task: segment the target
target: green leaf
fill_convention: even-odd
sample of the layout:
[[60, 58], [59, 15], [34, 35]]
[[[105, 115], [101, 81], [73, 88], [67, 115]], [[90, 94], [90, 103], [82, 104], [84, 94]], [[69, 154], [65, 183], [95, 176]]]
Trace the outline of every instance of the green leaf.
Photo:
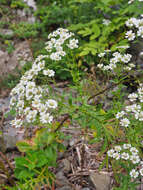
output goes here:
[[90, 40], [96, 39], [100, 34], [100, 29], [98, 25], [96, 24], [94, 24], [92, 28], [92, 30], [94, 34], [90, 36]]
[[82, 51], [79, 55], [80, 56], [84, 56], [89, 54], [90, 50], [86, 50]]
[[36, 166], [39, 167], [41, 167], [48, 163], [49, 164], [45, 154], [44, 151], [39, 151], [38, 153], [37, 151], [37, 156], [38, 158]]
[[84, 37], [89, 35], [92, 34], [93, 31], [89, 28], [85, 28], [85, 30], [82, 30], [77, 33], [80, 34]]
[[16, 145], [18, 148], [20, 152], [26, 152], [31, 149], [31, 147], [28, 143], [24, 141], [19, 141], [21, 142], [17, 142]]
[[97, 54], [97, 50], [95, 49], [91, 49], [91, 51], [92, 55], [96, 55]]
[[45, 151], [45, 155], [48, 161], [48, 164], [52, 166], [55, 166], [56, 164], [57, 154], [56, 149], [52, 148], [54, 147], [48, 146], [50, 147], [47, 147]]

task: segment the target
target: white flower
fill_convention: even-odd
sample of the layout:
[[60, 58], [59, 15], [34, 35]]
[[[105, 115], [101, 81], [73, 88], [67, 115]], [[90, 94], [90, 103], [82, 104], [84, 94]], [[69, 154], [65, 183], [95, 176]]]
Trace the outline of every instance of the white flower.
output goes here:
[[125, 108], [127, 112], [131, 112], [135, 113], [140, 111], [141, 107], [140, 105], [134, 104], [132, 105], [126, 106]]
[[25, 94], [20, 94], [18, 97], [18, 101], [24, 101]]
[[137, 178], [139, 174], [138, 171], [137, 171], [134, 169], [132, 169], [130, 173], [130, 176], [133, 178]]
[[98, 64], [97, 67], [101, 69], [103, 66], [103, 64]]
[[114, 149], [110, 149], [110, 151], [109, 149], [107, 153], [109, 157], [113, 157], [114, 152], [115, 153]]
[[143, 95], [139, 95], [139, 98], [140, 102], [143, 102]]
[[58, 51], [58, 54], [61, 56], [65, 56], [67, 54], [63, 51]]
[[53, 120], [53, 116], [49, 116], [51, 115], [48, 113], [44, 113], [46, 114], [41, 115], [40, 120], [43, 124], [47, 123], [51, 123]]
[[45, 61], [42, 61], [38, 63], [38, 68], [40, 72], [43, 68], [44, 70], [45, 65]]
[[139, 156], [135, 155], [131, 155], [133, 156], [130, 156], [130, 160], [131, 160], [133, 164], [136, 164], [140, 162], [140, 160]]
[[138, 154], [138, 150], [134, 147], [132, 147], [131, 146], [130, 151], [133, 155], [137, 155]]
[[122, 150], [121, 146], [117, 145], [119, 146], [116, 146], [114, 147], [115, 151], [120, 152]]
[[47, 106], [44, 104], [40, 104], [39, 108], [40, 114], [42, 114], [46, 112], [47, 110]]
[[29, 111], [28, 115], [26, 117], [27, 122], [29, 122], [30, 123], [35, 121], [36, 119], [37, 114], [37, 110], [32, 110], [30, 111]]
[[118, 119], [124, 116], [125, 114], [125, 112], [124, 111], [120, 111], [122, 112], [118, 112], [116, 115], [117, 120]]
[[114, 52], [113, 55], [116, 59], [120, 60], [122, 56], [119, 52]]
[[26, 90], [26, 99], [29, 100], [33, 98], [33, 91], [32, 90], [28, 90], [27, 92]]
[[61, 60], [61, 57], [57, 51], [56, 53], [52, 53], [50, 56], [50, 59], [53, 60], [57, 61]]
[[138, 91], [139, 95], [143, 95], [143, 88], [142, 85], [139, 89], [138, 87]]
[[131, 54], [125, 54], [121, 57], [121, 61], [125, 63], [127, 63], [131, 60], [132, 56]]
[[53, 47], [53, 45], [51, 41], [50, 41], [46, 43], [46, 45], [45, 49], [49, 52], [51, 52]]
[[47, 104], [48, 107], [51, 108], [55, 109], [57, 106], [57, 102], [55, 100], [49, 99], [46, 104]]
[[138, 22], [138, 28], [143, 27], [143, 19], [139, 19]]
[[24, 111], [25, 115], [28, 115], [30, 111], [30, 107], [26, 107]]
[[127, 25], [125, 26], [132, 27], [133, 27], [137, 21], [137, 19], [135, 18], [131, 18], [127, 20], [125, 24]]
[[36, 58], [35, 62], [38, 62], [45, 58], [45, 55], [40, 55]]
[[143, 121], [143, 111], [139, 112], [138, 111], [135, 115], [135, 118], [139, 120], [139, 121]]
[[18, 89], [18, 94], [23, 94], [25, 91], [25, 87], [20, 85]]
[[109, 66], [110, 70], [112, 70], [117, 67], [116, 64], [111, 64], [110, 62]]
[[16, 119], [15, 117], [15, 119], [11, 121], [12, 126], [13, 125], [17, 128], [21, 127], [23, 123], [21, 119]]
[[18, 101], [17, 106], [20, 110], [21, 109], [24, 107], [24, 101], [20, 100], [22, 101]]
[[76, 39], [72, 39], [68, 42], [70, 43], [66, 45], [71, 49], [79, 48], [78, 47], [78, 40]]
[[137, 35], [142, 38], [143, 38], [143, 26], [138, 28], [140, 29], [137, 31]]
[[138, 97], [139, 96], [135, 93], [131, 93], [133, 94], [129, 94], [128, 99], [129, 97], [130, 101], [135, 101]]
[[131, 4], [134, 0], [131, 0], [127, 2], [129, 3], [127, 4]]
[[134, 68], [135, 66], [135, 64], [131, 63], [130, 62], [129, 67]]
[[131, 41], [135, 39], [135, 33], [132, 32], [132, 30], [128, 31], [127, 30], [125, 37], [126, 39], [127, 37], [129, 41]]
[[40, 103], [40, 99], [36, 98], [32, 101], [32, 107], [37, 108], [39, 108], [41, 101]]
[[127, 126], [131, 123], [130, 122], [127, 118], [123, 118], [123, 120], [122, 118], [120, 122], [121, 126], [125, 127], [129, 127]]
[[99, 57], [104, 57], [105, 53], [104, 51], [103, 53], [99, 53], [98, 56]]
[[107, 71], [110, 70], [110, 66], [108, 65], [107, 65], [103, 67], [103, 70]]
[[49, 70], [43, 70], [43, 74], [46, 75], [50, 76], [48, 77], [53, 77], [55, 74], [56, 73], [52, 70], [48, 69]]
[[103, 19], [103, 24], [107, 26], [112, 22], [108, 19]]
[[10, 100], [10, 106], [14, 106], [16, 102], [16, 97], [13, 96]]
[[140, 162], [141, 166], [143, 166], [143, 161]]
[[127, 149], [131, 148], [131, 144], [123, 144], [123, 148], [126, 149]]
[[35, 82], [28, 81], [30, 82], [27, 83], [26, 90], [33, 90], [34, 89], [36, 85], [35, 86]]
[[127, 66], [123, 68], [127, 71], [130, 71], [132, 68], [128, 66]]
[[142, 177], [143, 175], [143, 169], [142, 167], [139, 171], [141, 175]]
[[128, 160], [129, 158], [129, 154], [125, 152], [124, 151], [121, 155], [121, 158], [125, 160]]
[[120, 158], [120, 154], [118, 152], [114, 152], [116, 153], [113, 153], [113, 158], [115, 158], [117, 160], [121, 159]]

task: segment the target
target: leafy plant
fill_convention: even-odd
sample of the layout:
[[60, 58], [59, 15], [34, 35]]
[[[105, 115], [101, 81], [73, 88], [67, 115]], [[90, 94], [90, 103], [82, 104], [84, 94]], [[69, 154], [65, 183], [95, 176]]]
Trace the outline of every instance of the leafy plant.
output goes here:
[[18, 149], [22, 152], [26, 152], [24, 157], [19, 157], [15, 159], [16, 163], [15, 173], [15, 177], [20, 181], [17, 187], [17, 190], [19, 187], [24, 189], [25, 190], [32, 190], [33, 188], [40, 187], [47, 184], [47, 187], [51, 187], [55, 177], [54, 177], [53, 173], [48, 169], [51, 167], [55, 167], [56, 165], [57, 154], [57, 150], [59, 151], [63, 150], [63, 146], [60, 142], [60, 134], [56, 133], [49, 133], [47, 129], [42, 129], [38, 131], [37, 132], [36, 137], [29, 141], [18, 142], [17, 145]]

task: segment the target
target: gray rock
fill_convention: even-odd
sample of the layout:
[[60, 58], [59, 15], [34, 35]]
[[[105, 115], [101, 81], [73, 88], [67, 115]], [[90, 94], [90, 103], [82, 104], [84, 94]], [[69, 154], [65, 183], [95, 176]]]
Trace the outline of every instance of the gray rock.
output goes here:
[[90, 188], [86, 187], [84, 188], [80, 189], [82, 190], [90, 190]]
[[60, 171], [56, 174], [56, 178], [59, 182], [61, 186], [68, 186], [69, 184], [68, 179], [65, 177], [63, 172], [61, 171]]
[[17, 128], [13, 128], [10, 124], [6, 124], [8, 125], [4, 126], [4, 131], [0, 137], [0, 151], [3, 151], [4, 152], [9, 149], [14, 149], [16, 147], [16, 143], [19, 141], [23, 140], [24, 138], [24, 132], [22, 132]]
[[71, 166], [69, 160], [68, 159], [64, 159], [63, 162], [64, 166], [64, 170], [67, 174], [71, 169]]
[[26, 15], [26, 13], [24, 9], [23, 10], [19, 9], [17, 11], [17, 15], [20, 17], [25, 17]]
[[91, 172], [90, 174], [90, 178], [92, 182], [96, 189], [97, 190], [110, 190], [110, 177], [108, 173], [97, 173]]
[[20, 69], [21, 67], [19, 63], [20, 60], [26, 60], [24, 61], [32, 59], [31, 51], [29, 45], [27, 41], [23, 41], [25, 42], [21, 42], [15, 45], [15, 49], [12, 54], [13, 55], [10, 55], [6, 52], [0, 51], [0, 76], [5, 76], [9, 74], [10, 73], [15, 73], [15, 68], [16, 68]]
[[5, 97], [7, 98], [1, 98], [0, 101], [0, 112], [1, 112], [8, 109], [10, 101], [10, 97]]

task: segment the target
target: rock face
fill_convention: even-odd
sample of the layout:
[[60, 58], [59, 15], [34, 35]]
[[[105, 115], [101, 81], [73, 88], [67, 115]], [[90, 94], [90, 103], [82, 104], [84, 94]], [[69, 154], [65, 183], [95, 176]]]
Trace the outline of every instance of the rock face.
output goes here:
[[21, 66], [19, 63], [20, 60], [28, 61], [32, 60], [32, 57], [29, 45], [27, 41], [23, 41], [25, 42], [18, 43], [15, 47], [15, 49], [11, 56], [6, 52], [4, 52], [0, 50], [0, 77], [5, 76], [9, 73], [13, 73], [15, 69], [15, 68], [19, 68], [20, 70]]
[[110, 190], [110, 175], [109, 177], [108, 173], [96, 173], [92, 172], [90, 175], [90, 178], [94, 186], [95, 186], [96, 190]]
[[[4, 120], [0, 126], [0, 151], [4, 152], [8, 150], [9, 149], [14, 149], [16, 146], [17, 141], [23, 140], [24, 136], [24, 131], [22, 131], [18, 128], [13, 128], [10, 123], [14, 118], [13, 117], [9, 115], [5, 120], [4, 118]], [[0, 114], [2, 111], [2, 113], [9, 110], [9, 107], [10, 97], [5, 97], [7, 98], [0, 99]]]
[[9, 124], [8, 124], [4, 126], [6, 130], [6, 128], [8, 129], [1, 134], [3, 135], [0, 135], [0, 151], [4, 152], [8, 150], [9, 149], [14, 149], [16, 147], [16, 143], [21, 140], [23, 140], [24, 134], [25, 133], [19, 133], [19, 129], [14, 128]]

